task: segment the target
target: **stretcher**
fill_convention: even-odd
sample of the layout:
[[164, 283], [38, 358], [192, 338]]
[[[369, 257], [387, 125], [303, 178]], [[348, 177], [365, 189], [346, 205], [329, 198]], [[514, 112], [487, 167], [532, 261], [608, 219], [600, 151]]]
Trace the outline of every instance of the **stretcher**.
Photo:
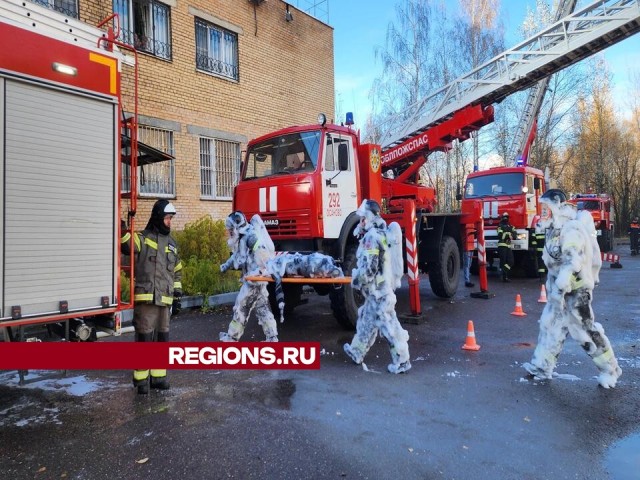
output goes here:
[[[282, 283], [287, 283], [319, 284], [351, 284], [351, 277], [337, 277], [321, 278], [317, 277], [313, 278], [305, 277], [282, 277]], [[268, 276], [250, 275], [243, 278], [248, 281], [261, 282], [275, 282], [272, 277]]]

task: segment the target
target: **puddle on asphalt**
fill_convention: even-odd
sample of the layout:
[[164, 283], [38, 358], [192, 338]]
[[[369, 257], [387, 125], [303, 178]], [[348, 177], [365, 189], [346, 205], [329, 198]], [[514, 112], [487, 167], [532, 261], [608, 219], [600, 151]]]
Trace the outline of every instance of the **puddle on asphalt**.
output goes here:
[[287, 410], [289, 410], [291, 406], [291, 398], [296, 390], [295, 383], [289, 379], [283, 379], [281, 380], [276, 380], [275, 385], [271, 388], [267, 388], [262, 392], [264, 395], [262, 399], [263, 403], [267, 406]]
[[640, 469], [640, 434], [635, 434], [624, 439], [614, 444], [609, 450], [605, 460], [605, 469], [609, 472], [611, 480], [637, 480]]

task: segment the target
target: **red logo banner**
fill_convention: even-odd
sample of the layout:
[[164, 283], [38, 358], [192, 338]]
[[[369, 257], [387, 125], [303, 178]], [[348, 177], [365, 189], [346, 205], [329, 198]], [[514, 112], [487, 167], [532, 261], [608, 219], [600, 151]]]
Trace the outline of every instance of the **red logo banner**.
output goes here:
[[224, 369], [297, 369], [308, 370], [320, 368], [320, 344], [316, 342], [237, 342], [233, 343], [171, 342], [162, 343], [158, 342], [145, 343], [133, 342], [17, 342], [15, 343], [0, 343], [0, 370], [99, 370], [162, 369], [188, 370], [205, 369], [219, 370]]

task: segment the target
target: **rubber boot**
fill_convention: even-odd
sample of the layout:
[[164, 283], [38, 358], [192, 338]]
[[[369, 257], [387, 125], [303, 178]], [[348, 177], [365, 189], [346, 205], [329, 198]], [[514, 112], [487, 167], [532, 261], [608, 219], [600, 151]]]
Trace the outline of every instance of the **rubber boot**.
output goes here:
[[167, 376], [161, 377], [155, 377], [151, 376], [150, 379], [150, 387], [153, 389], [163, 390], [167, 390], [170, 389], [170, 385]]
[[143, 394], [145, 395], [149, 393], [149, 379], [147, 378], [146, 380], [141, 383], [137, 383], [137, 393], [139, 394]]
[[[134, 385], [137, 389], [138, 394], [149, 394], [149, 379], [147, 375], [147, 378], [139, 380], [133, 379]], [[144, 334], [136, 332], [135, 335], [135, 340], [138, 342], [149, 342], [153, 341], [153, 333], [144, 333]]]
[[407, 359], [407, 361], [397, 364], [392, 363], [388, 365], [388, 371], [391, 373], [398, 374], [406, 372], [411, 368], [411, 363]]
[[343, 347], [343, 348], [345, 352], [355, 364], [361, 364], [362, 360], [359, 356], [354, 350], [349, 343], [345, 343]]

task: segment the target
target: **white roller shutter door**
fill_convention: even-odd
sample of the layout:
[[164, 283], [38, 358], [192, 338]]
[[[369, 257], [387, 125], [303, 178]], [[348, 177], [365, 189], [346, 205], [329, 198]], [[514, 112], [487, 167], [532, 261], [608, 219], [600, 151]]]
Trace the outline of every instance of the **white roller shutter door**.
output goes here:
[[12, 305], [21, 306], [22, 316], [59, 312], [59, 301], [67, 301], [70, 311], [100, 307], [102, 296], [109, 296], [109, 303], [115, 302], [115, 242], [114, 221], [116, 213], [115, 190], [115, 104], [80, 95], [11, 80], [5, 80], [4, 235], [4, 279], [3, 316], [10, 316]]

